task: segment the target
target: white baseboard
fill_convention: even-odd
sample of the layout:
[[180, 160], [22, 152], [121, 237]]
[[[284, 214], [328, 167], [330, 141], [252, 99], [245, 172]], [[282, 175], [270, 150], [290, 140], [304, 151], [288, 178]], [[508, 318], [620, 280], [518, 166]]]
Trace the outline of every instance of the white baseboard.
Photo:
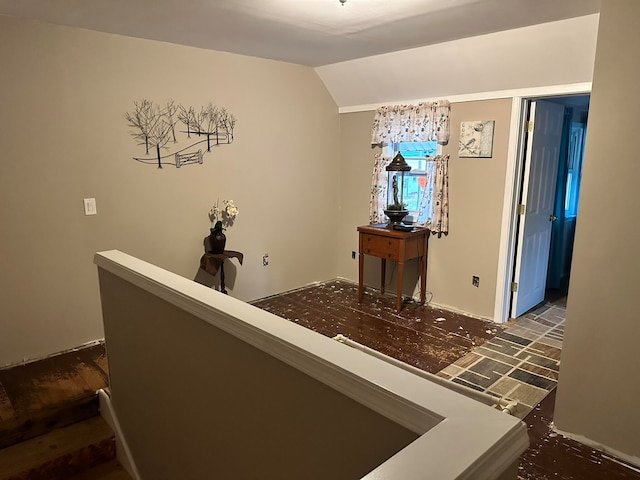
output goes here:
[[100, 338], [98, 339], [89, 341], [78, 346], [72, 347], [64, 350], [51, 353], [43, 355], [32, 357], [25, 357], [21, 360], [16, 362], [8, 363], [4, 365], [0, 366], [0, 370], [3, 369], [7, 369], [46, 359], [67, 353], [76, 351], [94, 346], [100, 344], [104, 344], [104, 338]]
[[475, 314], [449, 306], [439, 304], [434, 302], [430, 302], [429, 305], [431, 308], [447, 311], [456, 314], [464, 315], [464, 316], [480, 320], [496, 323], [492, 318]]
[[114, 431], [116, 439], [116, 456], [121, 465], [134, 480], [141, 480], [129, 448], [123, 434], [111, 401], [109, 393], [104, 389], [98, 390], [100, 414], [106, 422]]
[[[494, 319], [486, 316], [482, 316], [475, 314], [446, 305], [439, 304], [432, 301], [433, 297], [433, 293], [427, 290], [426, 293], [428, 299], [431, 295], [431, 299], [425, 302], [425, 305], [433, 308], [450, 312], [456, 314], [464, 315], [468, 317], [490, 322], [497, 323]], [[420, 296], [419, 286], [418, 286], [411, 297], [414, 301], [418, 302], [420, 301], [419, 294]], [[358, 282], [342, 277], [336, 277], [336, 280], [347, 282], [357, 286]], [[387, 291], [383, 294], [391, 298], [396, 298], [396, 291]], [[377, 289], [378, 287], [370, 285], [363, 285], [367, 288]], [[409, 298], [409, 296], [403, 294], [403, 297]], [[302, 288], [307, 288], [307, 286]]]
[[592, 440], [584, 436], [567, 432], [560, 430], [552, 423], [552, 430], [558, 434], [587, 446], [593, 449], [598, 450], [605, 456], [611, 460], [624, 466], [636, 472], [640, 472], [640, 458], [635, 456], [629, 455], [621, 452]]

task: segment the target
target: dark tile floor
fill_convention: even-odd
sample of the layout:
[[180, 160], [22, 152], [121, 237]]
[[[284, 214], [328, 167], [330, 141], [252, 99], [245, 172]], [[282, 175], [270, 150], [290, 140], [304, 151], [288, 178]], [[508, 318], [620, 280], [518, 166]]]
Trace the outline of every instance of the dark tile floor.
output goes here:
[[515, 321], [511, 321], [505, 330], [498, 332], [495, 337], [475, 349], [469, 354], [440, 371], [438, 375], [474, 389], [519, 402], [515, 414], [521, 419], [556, 387], [558, 378], [566, 309], [562, 306], [548, 303], [526, 314]]

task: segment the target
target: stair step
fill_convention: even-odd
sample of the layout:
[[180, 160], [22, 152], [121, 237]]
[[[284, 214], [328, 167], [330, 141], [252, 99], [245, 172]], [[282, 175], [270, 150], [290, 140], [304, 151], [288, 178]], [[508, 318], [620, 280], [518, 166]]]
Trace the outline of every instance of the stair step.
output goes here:
[[34, 412], [30, 412], [27, 418], [12, 418], [5, 422], [0, 421], [0, 449], [43, 435], [55, 429], [60, 428], [95, 417], [99, 414], [99, 399], [94, 392], [90, 397], [81, 398]]
[[88, 347], [66, 352], [33, 362], [0, 369], [0, 448], [4, 448], [22, 441], [42, 435], [51, 430], [75, 423], [97, 415], [98, 409], [97, 390], [107, 385], [108, 368], [104, 344], [97, 344]]
[[131, 477], [118, 461], [115, 459], [93, 468], [82, 473], [69, 478], [68, 480], [132, 480]]
[[56, 429], [46, 434], [0, 450], [0, 480], [56, 480], [67, 479], [72, 476], [109, 461], [115, 458], [115, 440], [113, 432], [103, 419], [98, 416], [65, 427]]

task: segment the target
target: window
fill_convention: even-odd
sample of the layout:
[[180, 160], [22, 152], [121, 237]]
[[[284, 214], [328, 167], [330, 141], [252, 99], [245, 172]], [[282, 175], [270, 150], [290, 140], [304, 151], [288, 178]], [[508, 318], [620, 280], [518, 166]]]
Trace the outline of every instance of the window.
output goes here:
[[[411, 171], [405, 173], [404, 180], [404, 188], [402, 193], [403, 201], [407, 206], [408, 214], [415, 222], [418, 218], [418, 212], [423, 195], [428, 183], [433, 180], [433, 162], [428, 161], [427, 157], [431, 157], [440, 153], [440, 146], [434, 141], [429, 142], [405, 142], [388, 144], [388, 149], [387, 156], [392, 159], [399, 151], [405, 159], [406, 163], [412, 167]], [[392, 198], [392, 193], [390, 192], [388, 198]]]
[[577, 217], [582, 164], [583, 163], [584, 151], [585, 125], [581, 124], [573, 123], [571, 129], [569, 143], [569, 148], [567, 162], [568, 167], [565, 199], [565, 217]]

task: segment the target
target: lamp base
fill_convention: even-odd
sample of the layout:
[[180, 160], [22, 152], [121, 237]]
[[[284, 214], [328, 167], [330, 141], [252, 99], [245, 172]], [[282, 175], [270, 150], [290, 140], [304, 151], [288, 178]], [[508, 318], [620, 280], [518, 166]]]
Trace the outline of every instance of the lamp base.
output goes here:
[[389, 226], [400, 224], [402, 220], [409, 212], [408, 210], [390, 210], [386, 209], [388, 210], [384, 210], [385, 215], [390, 219]]

